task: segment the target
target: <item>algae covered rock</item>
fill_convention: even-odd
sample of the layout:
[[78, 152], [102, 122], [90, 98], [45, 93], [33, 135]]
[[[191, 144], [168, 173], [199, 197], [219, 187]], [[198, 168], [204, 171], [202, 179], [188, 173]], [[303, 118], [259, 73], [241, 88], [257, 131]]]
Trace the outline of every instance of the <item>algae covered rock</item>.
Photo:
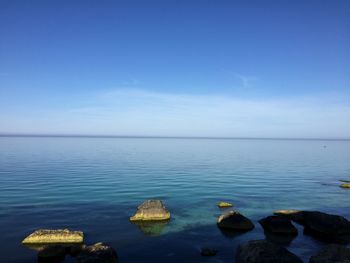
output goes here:
[[228, 202], [221, 201], [217, 204], [219, 208], [226, 208], [231, 207], [234, 205]]
[[333, 244], [327, 246], [318, 253], [318, 254], [311, 257], [309, 263], [350, 263], [350, 249], [345, 246], [337, 245]]
[[138, 207], [136, 212], [131, 218], [130, 216], [130, 221], [152, 221], [165, 220], [169, 220], [170, 218], [170, 213], [165, 207], [161, 200], [147, 200], [139, 206]]
[[254, 228], [254, 224], [247, 218], [241, 214], [237, 211], [230, 211], [223, 214], [218, 218], [217, 223], [218, 227], [222, 229], [226, 229], [240, 231], [246, 231], [251, 230]]
[[51, 230], [45, 229], [39, 229], [41, 230], [37, 230], [25, 238], [22, 242], [22, 244], [50, 244], [69, 243], [82, 243], [84, 237], [83, 232], [79, 231], [73, 231], [66, 229]]
[[340, 184], [340, 187], [343, 188], [350, 189], [350, 183], [344, 183]]
[[116, 251], [111, 247], [105, 244], [100, 242], [90, 246], [85, 247], [80, 254], [76, 257], [76, 261], [79, 263], [114, 263], [118, 262], [118, 257]]
[[292, 253], [283, 247], [279, 246], [267, 241], [263, 240], [254, 240], [248, 242], [245, 244], [239, 246], [237, 250], [236, 257], [236, 263], [302, 263], [302, 260]]
[[265, 231], [269, 232], [273, 234], [282, 235], [297, 235], [298, 233], [297, 229], [296, 228], [291, 222], [288, 218], [281, 216], [269, 216], [258, 221], [261, 224]]

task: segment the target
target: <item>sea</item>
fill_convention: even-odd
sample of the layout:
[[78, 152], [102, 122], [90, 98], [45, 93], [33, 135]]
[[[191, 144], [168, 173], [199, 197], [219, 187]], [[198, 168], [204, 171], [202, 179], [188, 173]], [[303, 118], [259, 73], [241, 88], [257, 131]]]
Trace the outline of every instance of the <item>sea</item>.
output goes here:
[[[340, 215], [350, 219], [350, 189], [339, 188], [340, 180], [350, 180], [350, 140], [264, 139], [172, 138], [85, 137], [41, 137], [1, 136], [0, 144], [0, 262], [37, 262], [37, 251], [20, 244], [24, 238], [37, 229], [68, 229], [84, 231], [86, 245], [103, 242], [115, 248], [121, 262], [234, 262], [237, 247], [250, 240], [267, 239], [285, 247], [305, 261], [327, 244], [303, 233], [303, 227], [296, 225], [299, 232], [297, 237], [290, 239], [272, 237], [265, 234], [257, 220], [273, 214], [274, 209], [287, 209], [315, 210]], [[171, 214], [170, 222], [147, 225], [134, 224], [128, 220], [135, 212], [138, 205], [149, 199], [161, 199]], [[255, 225], [254, 230], [244, 233], [233, 233], [220, 230], [216, 223], [218, 217], [227, 210], [222, 210], [217, 207], [219, 200], [234, 203], [233, 208], [252, 220]], [[211, 248], [219, 251], [215, 257], [204, 257], [200, 255], [201, 248]], [[67, 255], [64, 262], [76, 262]]]

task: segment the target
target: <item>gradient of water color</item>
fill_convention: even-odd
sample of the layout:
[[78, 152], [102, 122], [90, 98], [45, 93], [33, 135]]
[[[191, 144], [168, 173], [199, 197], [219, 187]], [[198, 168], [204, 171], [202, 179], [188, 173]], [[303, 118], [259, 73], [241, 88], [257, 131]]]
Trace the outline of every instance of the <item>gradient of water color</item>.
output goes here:
[[[121, 262], [233, 262], [237, 245], [248, 240], [266, 238], [257, 220], [272, 213], [274, 209], [290, 208], [319, 210], [342, 215], [350, 219], [350, 191], [339, 187], [339, 179], [350, 179], [350, 141], [310, 140], [248, 140], [125, 138], [60, 138], [0, 137], [0, 246], [2, 262], [36, 262], [36, 253], [20, 244], [23, 238], [37, 228], [69, 228], [83, 230], [86, 234], [86, 243], [107, 242], [117, 250]], [[127, 220], [139, 203], [148, 198], [158, 198], [164, 200], [172, 215], [172, 220], [167, 224], [154, 227], [134, 225]], [[218, 200], [232, 201], [239, 211], [252, 219], [257, 226], [253, 231], [239, 235], [231, 235], [220, 231], [216, 226], [216, 219], [222, 212], [215, 206]], [[305, 261], [324, 244], [304, 234], [298, 225], [299, 236], [291, 241], [278, 241]], [[202, 258], [199, 251], [204, 245], [220, 250], [216, 257]], [[66, 262], [75, 262], [70, 258], [66, 257]]]

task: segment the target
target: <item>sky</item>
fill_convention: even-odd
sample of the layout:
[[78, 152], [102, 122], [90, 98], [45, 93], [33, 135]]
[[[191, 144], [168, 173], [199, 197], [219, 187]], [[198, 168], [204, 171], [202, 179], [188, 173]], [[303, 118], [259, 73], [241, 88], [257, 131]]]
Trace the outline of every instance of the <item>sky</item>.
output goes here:
[[0, 0], [0, 134], [55, 134], [151, 136], [318, 138], [350, 138], [350, 0], [318, 0], [233, 1], [225, 0], [126, 0], [122, 1], [90, 0], [31, 1]]

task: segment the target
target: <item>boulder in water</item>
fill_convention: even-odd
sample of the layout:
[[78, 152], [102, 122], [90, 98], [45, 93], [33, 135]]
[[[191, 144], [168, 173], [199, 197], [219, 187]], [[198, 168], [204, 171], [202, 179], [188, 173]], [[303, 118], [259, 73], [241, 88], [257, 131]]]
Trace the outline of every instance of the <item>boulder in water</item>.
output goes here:
[[297, 229], [296, 228], [291, 222], [288, 218], [281, 216], [269, 216], [258, 221], [261, 224], [265, 231], [269, 232], [273, 234], [282, 235], [297, 235], [298, 233]]
[[113, 248], [105, 244], [101, 243], [96, 243], [96, 244], [83, 248], [82, 252], [78, 255], [77, 254], [76, 261], [79, 263], [114, 263], [118, 262], [118, 258], [117, 254]]
[[136, 212], [134, 216], [130, 217], [130, 221], [152, 221], [165, 220], [169, 220], [170, 218], [170, 212], [168, 211], [160, 200], [147, 200], [139, 206], [138, 207]]
[[344, 183], [340, 184], [340, 187], [343, 188], [350, 189], [350, 183]]
[[51, 245], [43, 247], [41, 250], [39, 250], [37, 257], [38, 255], [38, 262], [43, 263], [47, 263], [45, 262], [51, 263], [60, 262], [64, 260], [66, 253], [66, 247], [65, 247], [61, 245]]
[[237, 250], [235, 263], [295, 263], [302, 263], [302, 260], [292, 253], [283, 247], [279, 246], [267, 241], [263, 240], [254, 240], [248, 242], [245, 244], [239, 246]]
[[217, 223], [218, 227], [222, 229], [226, 229], [238, 231], [248, 231], [253, 229], [254, 228], [254, 224], [247, 218], [241, 214], [237, 211], [230, 211], [223, 214], [218, 218]]

